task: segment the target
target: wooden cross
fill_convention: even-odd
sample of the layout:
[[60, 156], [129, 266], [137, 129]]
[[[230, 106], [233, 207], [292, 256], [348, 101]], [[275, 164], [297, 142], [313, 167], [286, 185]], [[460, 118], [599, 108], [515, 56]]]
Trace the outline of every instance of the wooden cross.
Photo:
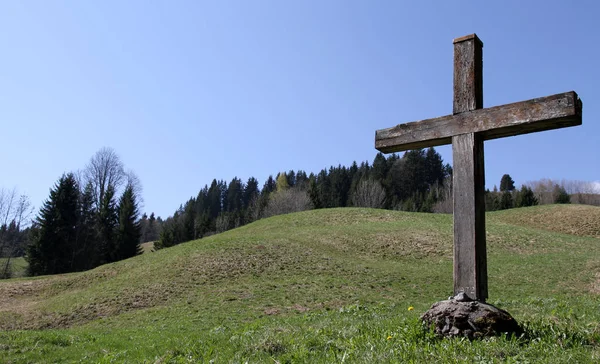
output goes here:
[[453, 114], [436, 118], [401, 124], [395, 127], [376, 131], [375, 148], [382, 152], [388, 153], [448, 144], [452, 143], [453, 157], [454, 275], [454, 294], [464, 293], [474, 300], [483, 301], [488, 297], [484, 190], [485, 186], [484, 171], [484, 141], [499, 138], [578, 125], [582, 124], [582, 102], [574, 91], [490, 108], [483, 108], [482, 48], [483, 44], [476, 34], [454, 39], [454, 91]]

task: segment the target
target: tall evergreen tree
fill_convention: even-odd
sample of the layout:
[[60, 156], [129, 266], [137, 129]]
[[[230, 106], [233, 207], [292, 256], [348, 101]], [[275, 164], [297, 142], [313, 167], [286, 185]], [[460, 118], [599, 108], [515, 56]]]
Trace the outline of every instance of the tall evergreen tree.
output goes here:
[[195, 199], [191, 198], [185, 205], [183, 212], [181, 216], [182, 221], [181, 226], [182, 230], [180, 233], [182, 237], [182, 241], [188, 241], [192, 240], [196, 238], [195, 224], [196, 214], [195, 203]]
[[430, 186], [436, 184], [442, 186], [445, 178], [448, 177], [445, 172], [442, 158], [440, 154], [436, 152], [434, 148], [430, 146], [425, 154], [425, 161], [424, 159], [425, 166], [424, 170], [425, 183]]
[[308, 188], [309, 178], [305, 172], [301, 170], [300, 170], [296, 172], [295, 181], [295, 187], [305, 190]]
[[98, 244], [96, 231], [98, 214], [94, 202], [94, 189], [92, 184], [88, 182], [83, 192], [80, 196], [79, 207], [79, 218], [77, 228], [77, 236], [76, 245], [74, 252], [75, 257], [73, 262], [72, 271], [78, 271], [90, 269], [98, 265], [100, 260], [100, 253]]
[[371, 176], [374, 180], [379, 181], [384, 181], [386, 178], [389, 170], [388, 163], [384, 155], [380, 151], [374, 159], [371, 171]]
[[139, 213], [135, 194], [132, 186], [128, 185], [120, 198], [118, 207], [119, 217], [119, 222], [116, 237], [116, 259], [119, 260], [126, 259], [142, 253], [142, 249], [140, 244], [141, 228], [138, 219]]
[[522, 185], [521, 189], [517, 195], [515, 203], [516, 207], [523, 207], [534, 206], [538, 204], [538, 201], [532, 189], [527, 186], [523, 185]]
[[501, 210], [513, 208], [514, 207], [514, 203], [512, 193], [507, 190], [502, 192], [500, 199], [500, 208]]
[[323, 207], [321, 201], [317, 184], [316, 178], [312, 172], [309, 178], [309, 183], [308, 192], [310, 200], [315, 209], [318, 209]]
[[554, 191], [553, 191], [555, 198], [554, 203], [561, 204], [568, 204], [572, 201], [570, 201], [570, 196], [567, 192], [563, 186], [559, 186], [557, 183], [554, 187]]
[[215, 219], [220, 213], [222, 209], [221, 200], [221, 192], [220, 183], [214, 178], [208, 190], [207, 196], [208, 212], [211, 220]]
[[509, 174], [504, 174], [501, 179], [500, 186], [500, 191], [502, 192], [515, 190], [514, 180], [513, 180]]
[[227, 207], [227, 211], [235, 213], [241, 213], [244, 204], [243, 201], [243, 197], [244, 187], [242, 182], [238, 177], [234, 177], [229, 184], [227, 191], [227, 200], [228, 202]]
[[118, 211], [114, 198], [115, 190], [113, 186], [109, 185], [105, 192], [99, 208], [97, 223], [97, 227], [99, 250], [99, 264], [103, 264], [113, 262], [117, 260], [117, 253], [115, 237], [115, 231], [119, 220]]
[[30, 275], [38, 275], [64, 273], [70, 271], [73, 263], [73, 250], [77, 237], [78, 210], [79, 190], [74, 176], [70, 173], [61, 177], [53, 189], [51, 189], [49, 198], [42, 207], [36, 222], [39, 226], [39, 230], [28, 249], [27, 257]]

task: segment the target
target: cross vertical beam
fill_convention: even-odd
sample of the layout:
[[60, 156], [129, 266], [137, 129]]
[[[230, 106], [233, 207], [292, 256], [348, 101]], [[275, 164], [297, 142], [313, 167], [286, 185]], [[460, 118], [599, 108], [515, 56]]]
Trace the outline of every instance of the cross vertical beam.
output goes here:
[[[454, 252], [454, 295], [464, 291], [470, 298], [480, 301], [485, 301], [488, 295], [487, 282], [487, 262], [485, 228], [485, 203], [484, 190], [485, 186], [483, 137], [479, 133], [474, 132], [452, 136], [453, 162]], [[483, 67], [482, 52], [483, 44], [476, 34], [454, 39], [454, 86], [453, 115], [483, 108]]]

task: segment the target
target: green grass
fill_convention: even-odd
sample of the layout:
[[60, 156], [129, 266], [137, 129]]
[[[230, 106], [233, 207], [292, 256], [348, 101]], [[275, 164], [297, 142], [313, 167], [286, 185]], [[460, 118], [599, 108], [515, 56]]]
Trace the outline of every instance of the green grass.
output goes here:
[[[27, 272], [28, 264], [23, 257], [17, 257], [15, 258], [11, 258], [9, 263], [11, 267], [11, 273], [13, 278], [24, 277]], [[7, 258], [0, 258], [0, 267], [4, 269], [6, 262]]]
[[[363, 209], [318, 210], [269, 218], [228, 232], [80, 273], [0, 282], [0, 346], [0, 357], [7, 362], [249, 362], [503, 362], [597, 362], [600, 358], [600, 253], [600, 240], [595, 233], [600, 224], [581, 215], [596, 214], [600, 207], [585, 211], [573, 206], [545, 206], [487, 214], [490, 302], [509, 311], [526, 329], [523, 338], [497, 338], [473, 342], [457, 339], [438, 339], [422, 329], [418, 318], [431, 304], [452, 294], [452, 216]], [[554, 215], [575, 216], [568, 224], [576, 233], [559, 232], [552, 222], [545, 225], [531, 216], [543, 215], [549, 222]], [[577, 220], [586, 225], [577, 230]]]

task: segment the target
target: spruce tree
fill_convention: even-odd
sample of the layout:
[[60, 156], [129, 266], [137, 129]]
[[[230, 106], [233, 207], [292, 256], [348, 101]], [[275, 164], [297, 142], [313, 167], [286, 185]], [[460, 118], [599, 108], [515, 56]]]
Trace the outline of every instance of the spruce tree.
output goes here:
[[500, 200], [500, 208], [501, 210], [513, 208], [514, 207], [512, 193], [508, 191], [503, 191]]
[[557, 185], [555, 185], [554, 190], [555, 201], [554, 202], [558, 204], [568, 204], [572, 201], [570, 201], [570, 196], [567, 192], [564, 187]]
[[309, 197], [314, 208], [318, 209], [323, 207], [321, 202], [318, 188], [316, 180], [316, 177], [312, 173], [309, 178], [309, 185], [308, 189]]
[[534, 206], [538, 204], [538, 201], [533, 192], [532, 189], [527, 186], [523, 185], [517, 196], [516, 201], [516, 206], [519, 207], [523, 207]]
[[501, 179], [500, 186], [500, 191], [502, 192], [515, 190], [514, 181], [509, 174], [504, 174]]
[[119, 201], [118, 211], [119, 213], [119, 222], [116, 237], [116, 256], [117, 260], [126, 259], [142, 253], [142, 249], [140, 244], [141, 228], [138, 219], [138, 208], [135, 194], [132, 186], [128, 184]]
[[83, 192], [80, 196], [79, 207], [79, 218], [77, 226], [77, 235], [76, 246], [74, 249], [74, 255], [73, 270], [78, 271], [90, 269], [96, 267], [99, 263], [100, 259], [97, 241], [97, 236], [96, 229], [98, 216], [94, 201], [94, 189], [92, 184], [88, 182]]
[[73, 262], [73, 253], [77, 236], [79, 190], [74, 176], [70, 173], [62, 176], [51, 191], [48, 199], [44, 203], [36, 220], [39, 229], [27, 251], [27, 259], [29, 263], [29, 275], [39, 275], [65, 273], [72, 270]]
[[115, 190], [113, 186], [109, 185], [105, 192], [99, 208], [97, 223], [97, 227], [99, 251], [99, 264], [103, 264], [113, 262], [117, 260], [117, 252], [115, 238], [115, 232], [119, 219], [117, 207], [114, 198]]

